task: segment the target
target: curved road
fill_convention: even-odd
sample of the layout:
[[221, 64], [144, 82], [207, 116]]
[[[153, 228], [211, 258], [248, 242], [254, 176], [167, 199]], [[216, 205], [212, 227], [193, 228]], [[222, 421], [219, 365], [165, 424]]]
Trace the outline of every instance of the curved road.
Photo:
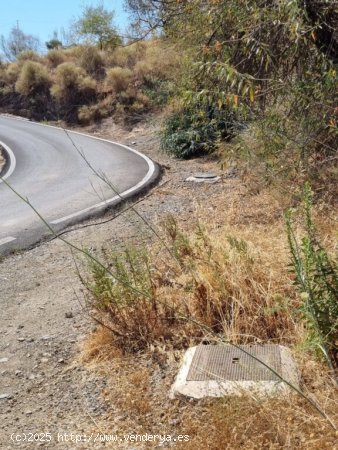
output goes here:
[[[74, 223], [121, 201], [121, 197], [126, 198], [140, 191], [153, 182], [158, 174], [158, 169], [152, 161], [140, 153], [122, 145], [74, 132], [69, 132], [70, 140], [64, 130], [24, 120], [0, 115], [0, 143], [13, 152], [10, 165], [3, 176], [12, 187], [29, 200], [55, 231], [59, 231], [67, 225]], [[15, 195], [5, 183], [0, 180], [0, 255], [12, 250], [26, 248], [36, 243], [44, 237], [51, 234], [32, 209]], [[103, 172], [114, 188], [111, 188], [94, 174], [84, 159], [89, 162], [96, 171]], [[72, 140], [80, 152], [75, 150]]]

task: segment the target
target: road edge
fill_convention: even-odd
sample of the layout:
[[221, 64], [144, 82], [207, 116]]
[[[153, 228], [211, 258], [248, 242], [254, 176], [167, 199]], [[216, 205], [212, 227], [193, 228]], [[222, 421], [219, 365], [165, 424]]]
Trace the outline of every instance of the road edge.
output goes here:
[[[54, 229], [55, 236], [60, 232], [68, 228], [85, 221], [103, 216], [108, 211], [114, 208], [118, 210], [128, 201], [131, 201], [145, 195], [160, 180], [162, 173], [161, 166], [150, 158], [139, 151], [121, 143], [77, 131], [51, 125], [41, 124], [37, 122], [29, 120], [30, 123], [41, 126], [57, 129], [66, 133], [72, 133], [85, 136], [92, 139], [103, 141], [119, 146], [137, 155], [145, 161], [148, 167], [148, 171], [144, 177], [134, 185], [126, 190], [118, 194], [114, 192], [114, 196], [101, 203], [93, 205], [83, 210], [77, 211], [65, 217], [49, 222]], [[16, 165], [16, 158], [9, 146], [0, 140], [0, 146], [4, 148], [5, 154], [5, 165], [0, 173], [0, 184], [14, 172]], [[28, 250], [37, 246], [49, 240], [53, 235], [42, 234], [38, 240], [22, 248], [24, 250]], [[3, 114], [0, 115], [15, 120], [27, 120], [14, 116]], [[5, 253], [12, 253], [9, 248]], [[11, 236], [11, 241], [17, 239]], [[0, 244], [5, 246], [5, 243]]]
[[1, 183], [6, 179], [14, 172], [16, 164], [16, 160], [15, 156], [13, 152], [7, 144], [6, 144], [0, 140], [0, 147], [2, 151], [2, 155], [4, 159], [4, 163], [0, 170], [0, 178], [1, 176], [0, 183]]

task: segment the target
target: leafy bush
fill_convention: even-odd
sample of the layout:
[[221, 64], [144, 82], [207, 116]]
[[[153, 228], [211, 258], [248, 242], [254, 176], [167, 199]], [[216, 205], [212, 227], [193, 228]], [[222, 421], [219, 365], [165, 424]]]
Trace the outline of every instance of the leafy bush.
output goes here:
[[215, 148], [220, 138], [229, 138], [234, 133], [234, 113], [227, 112], [226, 109], [209, 106], [209, 107], [202, 104], [194, 103], [174, 112], [167, 118], [162, 134], [161, 143], [162, 148], [168, 153], [180, 158], [188, 158], [212, 152]]
[[159, 107], [165, 106], [169, 101], [176, 93], [176, 87], [174, 83], [169, 80], [165, 80], [151, 76], [145, 76], [143, 82], [142, 88], [142, 92], [150, 99], [152, 105]]
[[306, 234], [299, 243], [296, 238], [292, 223], [292, 215], [290, 210], [287, 214], [287, 229], [289, 245], [292, 259], [292, 268], [296, 277], [295, 282], [300, 292], [303, 301], [302, 308], [302, 312], [311, 332], [311, 337], [314, 342], [318, 344], [331, 366], [338, 367], [338, 261], [331, 258], [325, 249], [321, 246], [317, 237], [316, 229], [311, 216], [311, 204], [312, 196], [310, 187], [306, 183], [304, 191], [304, 214]]

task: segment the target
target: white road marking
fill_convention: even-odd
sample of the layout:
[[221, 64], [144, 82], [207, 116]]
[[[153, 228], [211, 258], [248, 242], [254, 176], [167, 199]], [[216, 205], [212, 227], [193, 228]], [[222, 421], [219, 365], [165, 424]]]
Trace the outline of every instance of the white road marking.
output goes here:
[[17, 239], [14, 237], [8, 236], [10, 237], [8, 237], [1, 239], [0, 240], [0, 246], [15, 240]]
[[16, 160], [15, 156], [13, 152], [6, 144], [1, 141], [0, 140], [0, 144], [6, 151], [10, 160], [9, 163], [9, 168], [6, 173], [2, 178], [1, 176], [1, 172], [0, 175], [0, 183], [1, 183], [6, 179], [14, 172], [16, 165]]

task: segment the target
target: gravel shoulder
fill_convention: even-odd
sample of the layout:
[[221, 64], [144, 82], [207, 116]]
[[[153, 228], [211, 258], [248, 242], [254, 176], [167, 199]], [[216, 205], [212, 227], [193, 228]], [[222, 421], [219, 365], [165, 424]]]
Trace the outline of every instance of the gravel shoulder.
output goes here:
[[[116, 432], [120, 422], [124, 421], [114, 404], [102, 401], [102, 393], [107, 387], [107, 380], [96, 371], [89, 370], [78, 359], [82, 340], [94, 326], [83, 307], [84, 298], [73, 257], [68, 247], [58, 240], [43, 243], [28, 251], [16, 253], [3, 259], [0, 263], [1, 302], [0, 331], [0, 448], [9, 449], [15, 446], [22, 448], [106, 448], [105, 443], [77, 444], [57, 440], [58, 433], [88, 433], [104, 415], [108, 430]], [[152, 223], [156, 223], [168, 213], [177, 215], [184, 224], [200, 214], [212, 217], [216, 226], [223, 221], [218, 216], [218, 204], [232, 201], [234, 195], [239, 195], [242, 187], [231, 171], [223, 177], [222, 181], [215, 184], [189, 183], [184, 180], [195, 172], [213, 171], [220, 174], [216, 160], [210, 158], [187, 161], [174, 160], [159, 152], [156, 119], [149, 123], [140, 125], [129, 132], [108, 121], [101, 126], [90, 127], [84, 131], [130, 145], [160, 163], [163, 169], [163, 174], [158, 186], [137, 204], [137, 209]], [[108, 222], [115, 212], [109, 211], [104, 216], [75, 227], [65, 236], [75, 245], [99, 249], [103, 246], [117, 248], [131, 242], [148, 242], [152, 239], [146, 227], [134, 213], [130, 211]], [[26, 442], [11, 442], [11, 434], [15, 440], [18, 433], [22, 437], [24, 433], [52, 433], [52, 442]], [[168, 386], [172, 380], [169, 373]]]

